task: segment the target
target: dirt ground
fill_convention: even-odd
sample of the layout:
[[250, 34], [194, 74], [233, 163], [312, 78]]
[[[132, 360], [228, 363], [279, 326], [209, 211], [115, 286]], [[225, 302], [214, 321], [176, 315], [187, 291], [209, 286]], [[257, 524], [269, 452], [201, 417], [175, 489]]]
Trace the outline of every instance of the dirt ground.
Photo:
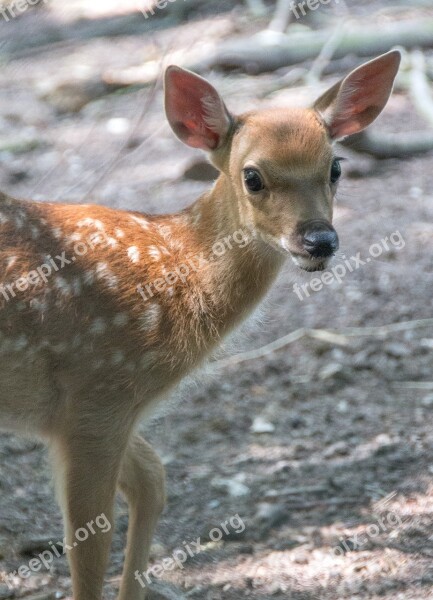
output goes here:
[[[313, 278], [288, 263], [256, 317], [230, 340], [219, 359], [263, 346], [302, 327], [358, 334], [337, 338], [301, 339], [275, 352], [239, 363], [226, 361], [199, 373], [143, 427], [143, 433], [163, 457], [167, 472], [168, 501], [152, 549], [152, 565], [200, 537], [201, 551], [177, 569], [163, 572], [162, 579], [178, 586], [188, 598], [200, 600], [294, 599], [426, 600], [433, 597], [433, 387], [432, 374], [433, 324], [413, 322], [432, 317], [433, 185], [433, 154], [400, 161], [373, 162], [341, 148], [346, 173], [337, 196], [336, 226], [342, 243], [335, 265], [360, 254], [365, 263], [331, 285], [300, 299], [292, 287], [305, 285]], [[149, 105], [149, 87], [100, 97], [74, 113], [58, 113], [59, 84], [71, 77], [136, 66], [167, 49], [211, 40], [215, 42], [257, 29], [241, 9], [227, 12], [213, 10], [174, 29], [160, 29], [147, 34], [63, 40], [4, 58], [0, 71], [0, 188], [17, 197], [95, 203], [147, 212], [171, 212], [187, 205], [211, 184], [184, 177], [185, 169], [201, 155], [180, 145], [164, 120], [160, 88]], [[61, 514], [54, 500], [47, 453], [39, 442], [0, 435], [0, 575], [10, 573], [62, 538]], [[214, 73], [210, 76], [234, 112], [258, 106], [310, 101], [336, 79], [330, 77], [313, 89], [284, 89], [270, 94], [281, 73], [258, 76]], [[114, 1], [97, 10], [99, 3], [71, 1], [66, 7], [57, 1], [10, 22], [0, 22], [0, 39], [19, 40], [25, 35], [46, 35], [83, 17], [103, 18], [120, 7]], [[72, 591], [65, 557], [54, 560], [50, 569], [25, 580], [15, 577], [12, 588], [0, 584], [0, 599], [37, 595], [38, 600], [67, 597]], [[397, 90], [375, 128], [377, 132], [425, 131], [428, 125], [415, 113], [407, 93]], [[127, 523], [126, 505], [119, 498], [112, 561], [106, 583], [106, 599], [114, 599], [120, 576]], [[388, 2], [348, 2], [349, 9], [360, 18]], [[347, 332], [346, 328], [368, 328], [408, 322], [413, 324], [396, 329]]]

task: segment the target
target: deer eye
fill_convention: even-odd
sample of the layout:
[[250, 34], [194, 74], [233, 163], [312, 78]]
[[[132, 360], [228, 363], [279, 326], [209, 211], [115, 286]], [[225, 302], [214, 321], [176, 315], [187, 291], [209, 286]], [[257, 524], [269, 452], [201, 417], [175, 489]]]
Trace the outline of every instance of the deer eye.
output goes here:
[[332, 165], [330, 179], [333, 184], [337, 183], [340, 178], [342, 174], [341, 162], [341, 159], [337, 158], [335, 158]]
[[244, 181], [246, 186], [249, 191], [256, 193], [264, 189], [264, 184], [262, 178], [260, 174], [257, 170], [250, 168], [244, 169]]

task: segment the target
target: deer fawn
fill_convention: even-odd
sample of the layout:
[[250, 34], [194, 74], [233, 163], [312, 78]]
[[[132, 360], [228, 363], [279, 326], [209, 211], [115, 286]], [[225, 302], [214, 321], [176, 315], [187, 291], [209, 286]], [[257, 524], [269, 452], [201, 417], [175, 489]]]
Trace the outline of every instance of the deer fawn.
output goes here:
[[[319, 98], [310, 109], [271, 109], [232, 116], [214, 88], [201, 77], [171, 65], [165, 73], [166, 114], [174, 133], [187, 145], [207, 151], [220, 176], [213, 187], [188, 208], [174, 215], [155, 216], [94, 206], [28, 202], [0, 196], [1, 263], [2, 271], [0, 326], [1, 335], [0, 424], [5, 429], [40, 435], [51, 447], [59, 499], [63, 512], [75, 600], [100, 600], [113, 531], [93, 530], [86, 540], [77, 543], [77, 531], [92, 525], [100, 514], [111, 523], [116, 487], [125, 495], [129, 508], [129, 532], [119, 600], [144, 600], [147, 590], [139, 583], [139, 574], [146, 569], [153, 532], [164, 503], [164, 469], [151, 447], [135, 432], [142, 413], [203, 361], [226, 334], [250, 312], [267, 291], [288, 255], [304, 271], [323, 270], [338, 248], [338, 236], [332, 225], [333, 199], [342, 170], [332, 147], [335, 141], [362, 130], [375, 120], [387, 103], [400, 62], [400, 53], [394, 50], [356, 69]], [[199, 258], [200, 268], [187, 269], [194, 257]]]

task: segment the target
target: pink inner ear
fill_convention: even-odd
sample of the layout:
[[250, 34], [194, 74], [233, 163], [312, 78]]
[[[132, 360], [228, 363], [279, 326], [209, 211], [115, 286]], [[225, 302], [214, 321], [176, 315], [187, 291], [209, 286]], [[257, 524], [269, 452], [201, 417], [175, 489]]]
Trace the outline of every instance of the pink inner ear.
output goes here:
[[166, 110], [169, 121], [175, 133], [182, 141], [190, 146], [207, 150], [214, 150], [218, 145], [222, 136], [226, 133], [228, 120], [223, 103], [215, 89], [203, 79], [192, 73], [174, 67], [168, 70], [166, 80]]
[[347, 82], [348, 87], [342, 90], [341, 97], [336, 108], [335, 115], [331, 125], [331, 135], [348, 136], [361, 130], [377, 117], [383, 109], [385, 102], [383, 89], [381, 87], [383, 84], [383, 78], [379, 75], [371, 78], [367, 77], [358, 77], [356, 81]]
[[390, 54], [362, 66], [346, 78], [342, 85], [330, 125], [331, 136], [335, 138], [344, 137], [359, 132], [372, 123], [383, 110], [389, 98], [399, 63], [395, 55]]

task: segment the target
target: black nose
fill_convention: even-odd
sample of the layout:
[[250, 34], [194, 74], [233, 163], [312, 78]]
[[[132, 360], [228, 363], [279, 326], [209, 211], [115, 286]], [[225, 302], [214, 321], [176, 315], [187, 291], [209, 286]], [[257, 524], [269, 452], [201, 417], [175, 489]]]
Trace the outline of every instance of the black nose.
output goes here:
[[303, 245], [305, 250], [314, 258], [327, 258], [333, 255], [339, 249], [339, 240], [336, 232], [332, 227], [325, 225], [327, 226], [316, 227], [313, 229], [306, 231], [303, 237]]

